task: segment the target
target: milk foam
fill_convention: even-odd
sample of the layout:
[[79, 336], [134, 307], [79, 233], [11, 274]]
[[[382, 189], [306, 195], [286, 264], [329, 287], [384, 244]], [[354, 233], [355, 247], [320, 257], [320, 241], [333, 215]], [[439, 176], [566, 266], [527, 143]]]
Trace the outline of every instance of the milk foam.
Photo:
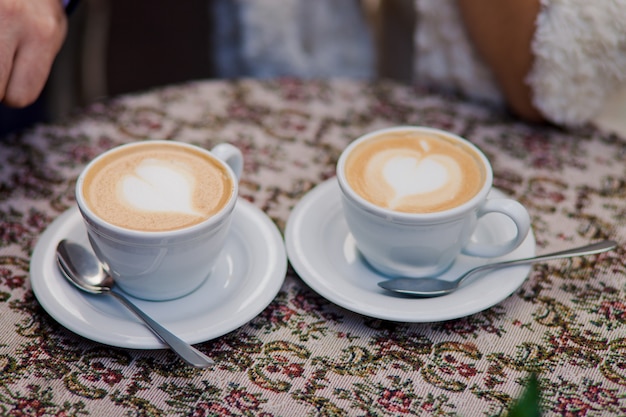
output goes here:
[[155, 159], [145, 159], [135, 168], [134, 173], [125, 175], [121, 180], [119, 189], [121, 200], [138, 210], [158, 212], [176, 212], [199, 216], [203, 214], [194, 208], [193, 199], [193, 193], [195, 185], [195, 179], [189, 172], [185, 172], [185, 167], [168, 161]]
[[419, 132], [408, 131], [388, 133], [365, 142], [354, 149], [348, 158], [345, 167], [346, 178], [354, 190], [367, 200], [379, 206], [398, 211], [423, 213], [443, 210], [454, 207], [466, 201], [478, 192], [484, 180], [484, 173], [473, 151], [444, 138]]
[[201, 222], [219, 212], [230, 200], [235, 186], [227, 172], [214, 158], [197, 151], [167, 143], [163, 144], [146, 142], [140, 146], [119, 149], [108, 153], [89, 169], [82, 186], [85, 199], [88, 205], [95, 214], [109, 223], [125, 228], [144, 231], [165, 231], [188, 227]]
[[[445, 155], [430, 155], [411, 149], [400, 148], [381, 151], [369, 160], [366, 169], [366, 181], [373, 184], [381, 178], [386, 182], [385, 186], [389, 188], [390, 199], [387, 199], [387, 206], [392, 209], [396, 209], [403, 204], [403, 200], [407, 197], [417, 197], [421, 195], [436, 193], [439, 199], [452, 199], [457, 192], [461, 174], [458, 164], [455, 160]], [[428, 150], [429, 146], [422, 144], [422, 148]], [[432, 199], [433, 195], [427, 196]]]
[[437, 190], [445, 186], [448, 182], [450, 176], [446, 167], [433, 158], [426, 158], [419, 160], [409, 157], [403, 157], [399, 156], [390, 159], [385, 163], [382, 172], [384, 179], [391, 185], [395, 192], [397, 197], [401, 197], [416, 194], [421, 194]]

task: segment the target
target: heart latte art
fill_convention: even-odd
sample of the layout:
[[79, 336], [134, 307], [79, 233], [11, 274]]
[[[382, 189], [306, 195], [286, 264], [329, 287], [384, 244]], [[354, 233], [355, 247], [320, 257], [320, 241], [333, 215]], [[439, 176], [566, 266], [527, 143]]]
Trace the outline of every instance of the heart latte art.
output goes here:
[[153, 159], [144, 159], [138, 164], [133, 172], [126, 174], [118, 185], [118, 195], [120, 199], [135, 209], [148, 212], [173, 212], [199, 216], [203, 215], [200, 207], [194, 207], [193, 193], [197, 184], [193, 174], [185, 166], [165, 160]]
[[474, 151], [466, 146], [443, 137], [407, 131], [408, 132], [389, 132], [363, 142], [350, 153], [345, 165], [345, 173], [350, 186], [362, 197], [376, 205], [400, 212], [426, 213], [440, 211], [455, 207], [469, 200], [479, 191], [484, 181], [484, 174], [477, 156]]
[[190, 226], [206, 219], [221, 210], [227, 203], [233, 191], [233, 184], [225, 169], [214, 159], [197, 151], [179, 146], [164, 144], [155, 144], [119, 150], [108, 155], [90, 168], [83, 184], [83, 193], [91, 210], [104, 220], [115, 225], [130, 229], [146, 231], [158, 231], [173, 230]]

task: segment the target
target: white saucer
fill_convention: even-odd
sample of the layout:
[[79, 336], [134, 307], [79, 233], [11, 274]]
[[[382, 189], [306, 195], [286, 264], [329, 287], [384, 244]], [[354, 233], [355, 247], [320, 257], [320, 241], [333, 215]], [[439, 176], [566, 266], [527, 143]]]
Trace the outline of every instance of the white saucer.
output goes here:
[[[315, 291], [332, 302], [351, 311], [372, 317], [388, 320], [406, 322], [435, 322], [459, 318], [482, 311], [500, 302], [519, 288], [526, 278], [531, 266], [520, 266], [492, 271], [478, 279], [469, 282], [455, 292], [442, 297], [421, 299], [392, 294], [378, 287], [377, 282], [386, 279], [368, 266], [358, 252], [343, 216], [340, 198], [340, 190], [336, 179], [332, 178], [314, 188], [296, 205], [287, 222], [285, 238], [288, 257], [293, 267], [302, 279]], [[490, 214], [480, 221], [473, 239], [484, 242], [495, 242], [503, 240], [514, 232], [512, 222], [503, 216]], [[452, 267], [439, 277], [444, 280], [451, 280], [470, 268], [486, 263], [487, 259], [478, 258], [461, 255]], [[503, 260], [535, 256], [535, 241], [532, 230], [524, 242], [513, 252], [496, 260]], [[491, 197], [505, 197], [499, 190], [492, 190]]]
[[[193, 344], [216, 338], [245, 324], [259, 314], [273, 299], [280, 289], [285, 278], [287, 261], [282, 237], [274, 223], [260, 210], [241, 198], [237, 203], [233, 216], [230, 236], [213, 273], [201, 287], [190, 295], [171, 301], [153, 302], [131, 298], [133, 302], [148, 314], [182, 339]], [[35, 295], [45, 310], [64, 327], [91, 340], [118, 347], [144, 349], [160, 349], [165, 347], [139, 320], [113, 298], [87, 294], [75, 288], [63, 278], [56, 266], [55, 249], [60, 240], [67, 238], [89, 246], [83, 222], [78, 210], [74, 207], [55, 219], [40, 238], [33, 253], [30, 269], [31, 283]]]

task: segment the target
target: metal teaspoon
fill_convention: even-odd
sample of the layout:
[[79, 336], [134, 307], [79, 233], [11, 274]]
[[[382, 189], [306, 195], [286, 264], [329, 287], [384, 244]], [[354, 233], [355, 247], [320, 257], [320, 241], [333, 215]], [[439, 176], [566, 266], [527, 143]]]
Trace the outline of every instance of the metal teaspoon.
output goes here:
[[114, 280], [109, 274], [105, 272], [99, 260], [90, 252], [80, 245], [63, 239], [57, 246], [57, 263], [62, 273], [73, 285], [82, 290], [94, 294], [101, 294], [113, 296], [136, 315], [143, 320], [146, 325], [158, 338], [172, 349], [182, 359], [191, 366], [199, 368], [205, 368], [214, 364], [213, 360], [173, 334], [152, 319], [120, 293], [111, 291], [115, 284]]
[[445, 295], [454, 291], [459, 287], [461, 283], [474, 274], [486, 270], [520, 265], [549, 260], [596, 254], [608, 251], [614, 249], [617, 245], [616, 241], [606, 240], [591, 244], [566, 250], [533, 257], [487, 264], [471, 269], [453, 281], [447, 281], [434, 278], [397, 278], [379, 282], [378, 285], [383, 288], [390, 291], [424, 298], [427, 297], [435, 297]]

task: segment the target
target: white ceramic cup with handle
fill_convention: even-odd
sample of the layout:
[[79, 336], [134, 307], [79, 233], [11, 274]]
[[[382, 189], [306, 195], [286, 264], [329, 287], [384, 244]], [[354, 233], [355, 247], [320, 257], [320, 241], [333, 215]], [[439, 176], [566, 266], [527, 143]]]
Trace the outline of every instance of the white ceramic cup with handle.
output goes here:
[[238, 184], [243, 164], [243, 156], [239, 149], [229, 144], [219, 144], [210, 151], [193, 145], [174, 141], [146, 140], [116, 147], [98, 156], [87, 165], [79, 177], [76, 186], [76, 200], [87, 230], [89, 240], [95, 253], [123, 291], [135, 297], [150, 300], [167, 300], [177, 298], [193, 292], [208, 278], [225, 244], [238, 194]]
[[[343, 210], [349, 229], [361, 254], [373, 268], [388, 276], [417, 277], [435, 276], [446, 270], [461, 253], [481, 257], [496, 257], [511, 252], [523, 242], [530, 229], [530, 220], [527, 210], [519, 203], [511, 199], [488, 199], [493, 177], [491, 165], [483, 153], [467, 140], [446, 131], [427, 127], [399, 126], [365, 134], [354, 141], [342, 152], [337, 165], [337, 179], [341, 190]], [[479, 221], [489, 213], [499, 213], [510, 218], [515, 226], [515, 235], [504, 241], [493, 243], [478, 243], [471, 240]]]

